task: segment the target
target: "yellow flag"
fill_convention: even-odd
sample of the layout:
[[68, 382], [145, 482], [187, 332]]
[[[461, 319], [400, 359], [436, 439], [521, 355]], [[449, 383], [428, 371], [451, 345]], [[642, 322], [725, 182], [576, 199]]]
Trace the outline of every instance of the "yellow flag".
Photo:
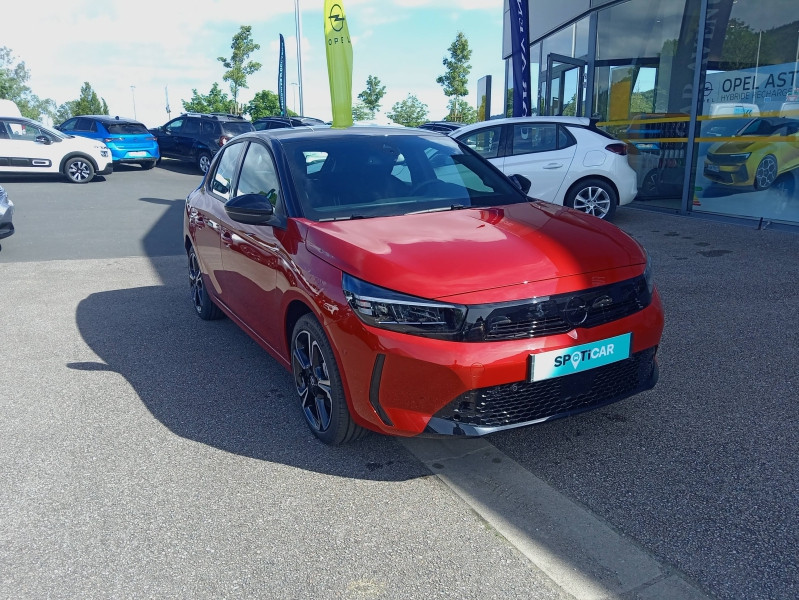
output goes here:
[[353, 125], [352, 112], [352, 47], [346, 17], [341, 0], [325, 0], [324, 9], [324, 23], [327, 63], [333, 116], [332, 123], [332, 128], [345, 128]]

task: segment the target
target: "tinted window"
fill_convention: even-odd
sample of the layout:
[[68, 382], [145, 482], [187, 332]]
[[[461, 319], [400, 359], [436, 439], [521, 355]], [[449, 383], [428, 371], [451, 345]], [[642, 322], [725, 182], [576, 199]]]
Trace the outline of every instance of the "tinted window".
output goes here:
[[185, 121], [181, 130], [181, 135], [195, 135], [200, 132], [200, 123], [199, 119], [194, 118], [190, 118]]
[[146, 127], [140, 123], [131, 123], [122, 122], [118, 123], [113, 123], [106, 125], [109, 133], [120, 135], [148, 134], [149, 133]]
[[244, 143], [236, 143], [223, 148], [221, 157], [217, 163], [216, 168], [211, 178], [210, 186], [213, 192], [225, 200], [231, 199], [232, 195], [231, 185], [235, 174], [235, 170], [240, 154], [244, 147]]
[[493, 126], [468, 133], [458, 137], [459, 140], [486, 158], [494, 158], [498, 155], [500, 144], [501, 130], [501, 126]]
[[252, 131], [254, 130], [252, 123], [245, 121], [230, 121], [228, 122], [222, 122], [222, 128], [225, 134], [233, 136]]
[[172, 134], [178, 134], [181, 129], [183, 123], [183, 119], [177, 119], [167, 124], [165, 127], [166, 132]]

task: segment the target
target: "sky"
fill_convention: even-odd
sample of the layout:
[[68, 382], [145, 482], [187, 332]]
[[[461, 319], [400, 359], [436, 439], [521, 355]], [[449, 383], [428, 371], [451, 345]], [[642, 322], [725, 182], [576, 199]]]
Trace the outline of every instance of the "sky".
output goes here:
[[[107, 103], [110, 114], [135, 118], [152, 128], [168, 121], [167, 98], [173, 119], [183, 111], [182, 100], [190, 100], [194, 90], [206, 96], [215, 82], [230, 96], [229, 84], [222, 79], [225, 69], [218, 57], [230, 58], [232, 39], [242, 25], [252, 26], [252, 40], [261, 47], [248, 58], [262, 64], [261, 70], [247, 78], [248, 89], [239, 90], [239, 102], [247, 102], [261, 89], [277, 92], [279, 35], [286, 39], [287, 107], [299, 114], [300, 102], [295, 4], [294, 0], [264, 0], [250, 4], [218, 0], [70, 0], [40, 0], [31, 6], [19, 1], [3, 7], [3, 30], [0, 45], [11, 49], [16, 62], [24, 62], [31, 75], [27, 84], [36, 96], [53, 99], [58, 105], [78, 98], [84, 81]], [[413, 94], [428, 106], [430, 121], [445, 118], [448, 99], [435, 79], [447, 71], [442, 63], [459, 31], [465, 34], [472, 52], [467, 101], [476, 107], [477, 81], [485, 75], [492, 75], [492, 115], [501, 112], [504, 65], [501, 55], [503, 0], [342, 0], [353, 45], [353, 102], [372, 74], [387, 88], [377, 120], [384, 121], [394, 104]], [[302, 103], [305, 115], [328, 120], [332, 118], [324, 38], [324, 0], [299, 0], [301, 35]]]

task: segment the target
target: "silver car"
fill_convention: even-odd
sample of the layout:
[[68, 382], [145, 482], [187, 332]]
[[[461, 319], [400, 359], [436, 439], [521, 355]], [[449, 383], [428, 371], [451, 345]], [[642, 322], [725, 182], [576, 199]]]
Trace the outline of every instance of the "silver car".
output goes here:
[[14, 227], [12, 222], [13, 210], [14, 210], [13, 203], [8, 198], [6, 191], [0, 185], [0, 239], [6, 238], [14, 233]]

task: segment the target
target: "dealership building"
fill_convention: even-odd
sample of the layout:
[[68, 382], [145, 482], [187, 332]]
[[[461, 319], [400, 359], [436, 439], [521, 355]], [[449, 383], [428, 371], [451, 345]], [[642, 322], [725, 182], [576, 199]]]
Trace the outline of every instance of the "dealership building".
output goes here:
[[[742, 222], [759, 227], [799, 229], [799, 0], [509, 0], [505, 0], [503, 54], [506, 64], [506, 114], [513, 114], [513, 60], [530, 61], [531, 114], [584, 116], [594, 119], [599, 127], [628, 142], [630, 164], [638, 174], [639, 193], [633, 205], [642, 208]], [[522, 3], [527, 4], [526, 56], [513, 50], [512, 18]]]

